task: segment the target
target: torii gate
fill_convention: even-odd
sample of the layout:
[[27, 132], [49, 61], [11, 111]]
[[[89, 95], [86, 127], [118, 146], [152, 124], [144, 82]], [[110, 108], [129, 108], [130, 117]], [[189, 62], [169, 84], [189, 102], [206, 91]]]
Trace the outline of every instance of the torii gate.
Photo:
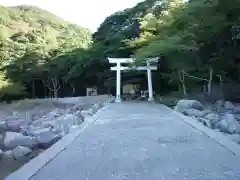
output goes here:
[[131, 58], [108, 58], [110, 64], [111, 63], [115, 63], [118, 65], [110, 68], [112, 69], [110, 70], [116, 71], [116, 97], [115, 102], [121, 102], [121, 71], [124, 70], [136, 69], [137, 70], [145, 70], [147, 71], [148, 81], [148, 90], [149, 96], [148, 100], [151, 101], [153, 101], [154, 100], [153, 95], [152, 83], [152, 79], [151, 70], [157, 70], [157, 66], [150, 66], [150, 62], [156, 61], [160, 58], [151, 58], [147, 59], [147, 63], [146, 66], [142, 66], [130, 68], [131, 67], [125, 67], [121, 66], [121, 63], [132, 63], [134, 60]]

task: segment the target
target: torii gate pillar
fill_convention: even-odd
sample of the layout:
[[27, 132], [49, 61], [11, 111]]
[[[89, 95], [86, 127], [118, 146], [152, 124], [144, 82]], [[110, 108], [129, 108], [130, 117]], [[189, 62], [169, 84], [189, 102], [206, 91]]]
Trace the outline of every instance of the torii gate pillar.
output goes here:
[[121, 102], [121, 67], [120, 62], [117, 62], [117, 66], [116, 77], [117, 77], [116, 84], [116, 97], [115, 101], [117, 102]]
[[153, 101], [154, 100], [153, 95], [152, 80], [152, 75], [151, 70], [153, 69], [150, 68], [150, 64], [148, 60], [147, 62], [147, 70], [148, 84], [148, 90], [149, 96], [148, 101]]

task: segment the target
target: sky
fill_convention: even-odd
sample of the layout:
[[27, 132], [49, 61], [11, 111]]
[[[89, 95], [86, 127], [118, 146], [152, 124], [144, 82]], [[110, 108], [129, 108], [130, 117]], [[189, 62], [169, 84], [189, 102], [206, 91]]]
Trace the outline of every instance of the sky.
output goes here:
[[121, 10], [135, 6], [137, 3], [143, 0], [60, 0], [4, 0], [0, 0], [0, 5], [10, 6], [21, 5], [21, 4], [34, 5], [49, 11], [66, 20], [87, 28], [89, 28], [93, 33], [97, 29], [99, 25], [103, 22], [106, 17], [119, 10]]

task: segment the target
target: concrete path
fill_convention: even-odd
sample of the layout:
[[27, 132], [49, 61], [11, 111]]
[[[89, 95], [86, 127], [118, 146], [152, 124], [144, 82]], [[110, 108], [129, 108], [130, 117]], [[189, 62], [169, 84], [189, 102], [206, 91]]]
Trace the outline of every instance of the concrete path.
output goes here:
[[147, 103], [132, 103], [115, 103], [110, 105], [100, 113], [100, 117], [91, 125], [83, 131], [79, 137], [66, 149], [33, 176], [30, 180], [240, 180], [240, 159], [227, 149], [186, 123], [176, 114], [171, 110], [162, 105]]

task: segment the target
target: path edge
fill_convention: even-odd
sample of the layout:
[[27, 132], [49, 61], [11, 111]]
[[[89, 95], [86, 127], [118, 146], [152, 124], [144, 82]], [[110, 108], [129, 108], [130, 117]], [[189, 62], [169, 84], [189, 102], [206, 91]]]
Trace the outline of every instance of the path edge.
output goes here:
[[85, 120], [76, 131], [70, 133], [65, 136], [49, 148], [47, 149], [24, 165], [6, 177], [4, 180], [20, 180], [18, 179], [25, 180], [29, 180], [35, 175], [43, 168], [55, 158], [63, 151], [69, 147], [74, 141], [74, 140], [80, 136], [80, 135], [89, 125], [94, 123], [100, 116], [100, 112], [109, 107], [109, 103], [108, 102], [105, 106], [100, 109], [92, 116], [86, 118]]
[[240, 145], [239, 145], [221, 133], [222, 132], [215, 131], [206, 127], [195, 119], [191, 117], [186, 116], [176, 111], [175, 111], [169, 107], [166, 106], [166, 105], [162, 105], [172, 111], [172, 114], [176, 115], [187, 124], [191, 126], [195, 129], [199, 131], [205, 135], [212, 139], [225, 148], [234, 154], [234, 155], [239, 156], [240, 156]]

